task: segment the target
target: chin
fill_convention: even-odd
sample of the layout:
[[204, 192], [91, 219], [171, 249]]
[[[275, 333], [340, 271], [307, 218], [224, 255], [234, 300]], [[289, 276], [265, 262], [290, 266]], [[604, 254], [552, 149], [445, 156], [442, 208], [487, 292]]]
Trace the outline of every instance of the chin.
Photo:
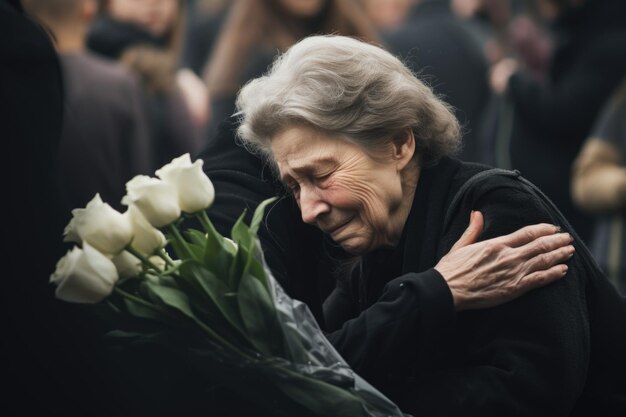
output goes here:
[[353, 238], [348, 238], [340, 242], [338, 242], [343, 249], [347, 252], [353, 255], [362, 255], [370, 251], [369, 245], [369, 241], [362, 238], [356, 237], [351, 237]]

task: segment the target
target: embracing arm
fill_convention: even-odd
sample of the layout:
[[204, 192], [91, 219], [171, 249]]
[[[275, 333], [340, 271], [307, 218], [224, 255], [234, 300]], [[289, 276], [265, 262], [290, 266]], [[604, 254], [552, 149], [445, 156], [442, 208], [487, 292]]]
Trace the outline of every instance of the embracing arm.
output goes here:
[[[457, 330], [454, 339], [440, 349], [444, 356], [433, 357], [430, 371], [419, 374], [413, 382], [404, 381], [392, 389], [402, 410], [416, 415], [445, 416], [542, 416], [569, 415], [584, 386], [589, 356], [589, 327], [585, 301], [583, 267], [575, 255], [570, 262], [566, 278], [527, 294], [514, 301], [493, 308], [462, 313], [457, 316]], [[489, 238], [509, 232], [530, 223], [554, 221], [548, 212], [527, 193], [502, 189], [490, 193], [474, 206], [484, 213], [486, 226], [481, 238]], [[515, 245], [503, 244], [497, 256], [493, 249], [483, 253], [478, 259], [499, 256], [508, 263]], [[531, 268], [532, 262], [510, 262], [512, 269], [523, 271]], [[539, 262], [544, 262], [546, 258], [540, 255]]]
[[[394, 374], [402, 373], [407, 364], [404, 358], [420, 355], [424, 361], [429, 361], [428, 351], [450, 337], [456, 321], [456, 311], [490, 307], [509, 301], [534, 288], [548, 284], [564, 276], [565, 266], [559, 263], [568, 259], [574, 249], [569, 245], [571, 238], [567, 233], [555, 233], [559, 230], [553, 225], [541, 224], [526, 227], [508, 235], [473, 244], [483, 229], [483, 215], [476, 211], [471, 217], [469, 226], [448, 253], [435, 267], [421, 273], [408, 273], [389, 282], [378, 301], [358, 315], [352, 291], [347, 283], [341, 282], [324, 304], [325, 315], [329, 329], [338, 329], [326, 336], [355, 371], [372, 383], [387, 384]], [[526, 269], [512, 267], [519, 263], [526, 263]], [[500, 256], [506, 252], [507, 258]], [[490, 256], [480, 255], [490, 252]]]

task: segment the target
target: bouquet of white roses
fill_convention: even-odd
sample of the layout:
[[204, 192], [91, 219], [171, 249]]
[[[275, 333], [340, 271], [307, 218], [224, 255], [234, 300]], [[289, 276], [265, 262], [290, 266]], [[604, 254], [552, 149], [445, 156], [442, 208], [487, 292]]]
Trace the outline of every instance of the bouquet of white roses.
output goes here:
[[[224, 237], [216, 231], [205, 211], [214, 201], [213, 184], [202, 170], [202, 160], [192, 161], [186, 153], [155, 172], [158, 178], [138, 176], [127, 183], [127, 193], [122, 202], [129, 207], [125, 213], [117, 212], [97, 195], [82, 209], [72, 210], [73, 217], [65, 231], [65, 240], [79, 243], [59, 261], [50, 281], [57, 285], [56, 296], [65, 301], [106, 305], [122, 329], [108, 334], [122, 343], [166, 343], [192, 357], [197, 369], [210, 375], [219, 370], [223, 376], [222, 383], [237, 394], [253, 402], [270, 414], [285, 416], [403, 416], [396, 406], [352, 371], [324, 336], [306, 305], [287, 296], [265, 265], [257, 235], [265, 207], [274, 200], [266, 200], [258, 206], [249, 225], [244, 224], [244, 213], [232, 228], [231, 238]], [[194, 216], [205, 230], [181, 229], [182, 218]], [[168, 244], [176, 259], [165, 250]], [[133, 323], [132, 331], [127, 330], [129, 321]]]

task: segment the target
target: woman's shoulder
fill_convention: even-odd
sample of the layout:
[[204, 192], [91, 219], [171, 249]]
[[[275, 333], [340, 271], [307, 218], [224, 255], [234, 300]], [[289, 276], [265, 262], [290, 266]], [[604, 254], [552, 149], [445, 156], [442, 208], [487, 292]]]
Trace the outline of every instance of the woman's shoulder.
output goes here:
[[462, 163], [454, 178], [447, 208], [448, 212], [444, 221], [447, 227], [456, 220], [461, 219], [465, 222], [468, 214], [472, 209], [481, 211], [485, 219], [486, 226], [494, 228], [494, 233], [510, 232], [529, 224], [545, 222], [559, 223], [558, 209], [542, 191], [529, 181], [525, 179], [519, 171], [494, 168], [486, 165], [469, 163]]

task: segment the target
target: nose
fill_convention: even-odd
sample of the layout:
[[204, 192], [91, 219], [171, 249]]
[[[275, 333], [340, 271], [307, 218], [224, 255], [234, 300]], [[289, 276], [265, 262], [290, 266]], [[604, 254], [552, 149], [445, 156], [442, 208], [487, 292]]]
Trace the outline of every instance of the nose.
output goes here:
[[330, 205], [321, 198], [318, 191], [313, 187], [309, 186], [305, 186], [300, 188], [299, 203], [303, 221], [308, 224], [316, 224], [319, 216], [329, 212], [330, 210]]

